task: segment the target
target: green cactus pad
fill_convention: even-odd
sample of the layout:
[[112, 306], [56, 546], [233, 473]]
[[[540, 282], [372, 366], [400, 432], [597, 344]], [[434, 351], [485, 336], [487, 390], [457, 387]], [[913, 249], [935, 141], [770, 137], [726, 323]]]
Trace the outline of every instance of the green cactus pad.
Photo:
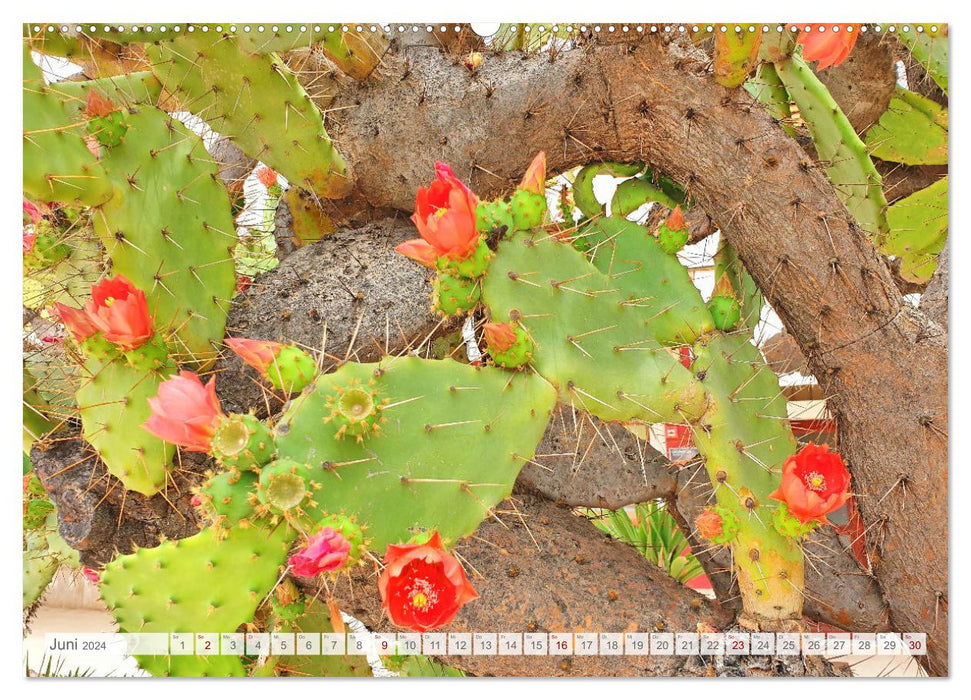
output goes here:
[[[947, 25], [937, 25], [925, 24], [920, 25], [923, 31], [917, 32], [917, 25], [911, 25], [911, 31], [896, 33], [897, 38], [910, 49], [913, 56], [924, 68], [927, 73], [947, 95], [948, 91], [949, 79], [949, 47]], [[937, 31], [931, 30], [934, 26], [938, 27]]]
[[146, 47], [154, 71], [164, 87], [179, 98], [215, 130], [232, 136], [234, 142], [250, 157], [257, 158], [295, 184], [325, 197], [338, 198], [347, 194], [352, 185], [345, 162], [332, 143], [324, 127], [322, 114], [286, 65], [275, 53], [252, 54], [242, 50], [236, 42], [224, 39], [220, 33], [193, 32]]
[[690, 278], [687, 269], [674, 257], [666, 253], [658, 240], [646, 228], [622, 218], [604, 217], [590, 221], [582, 233], [592, 247], [591, 260], [598, 270], [611, 277], [613, 286], [625, 295], [625, 301], [643, 315], [647, 328], [658, 342], [667, 345], [674, 345], [693, 342], [697, 337], [713, 330], [714, 326], [703, 300]]
[[164, 112], [144, 104], [129, 116], [129, 130], [121, 144], [106, 151], [103, 162], [116, 194], [93, 216], [95, 229], [104, 244], [115, 274], [123, 274], [137, 287], [145, 291], [156, 326], [174, 352], [203, 363], [217, 355], [212, 344], [222, 342], [229, 305], [236, 284], [232, 253], [237, 241], [228, 195], [200, 139]]
[[211, 454], [221, 466], [228, 469], [255, 470], [270, 461], [275, 451], [275, 446], [272, 435], [266, 425], [251, 414], [231, 414], [218, 425], [213, 436]]
[[739, 327], [754, 331], [760, 320], [764, 301], [763, 295], [726, 238], [721, 237], [718, 248], [714, 256], [715, 279], [720, 280], [725, 276], [741, 306], [741, 317], [739, 322]]
[[789, 95], [776, 70], [772, 63], [762, 63], [759, 67], [754, 76], [745, 81], [744, 86], [745, 90], [764, 106], [769, 113], [778, 121], [782, 123], [782, 127], [791, 137], [796, 135], [795, 129], [788, 123], [792, 115]]
[[70, 114], [63, 102], [45, 82], [39, 67], [33, 62], [29, 46], [24, 44], [23, 56], [23, 189], [34, 199], [47, 202], [53, 201], [91, 205], [100, 204], [110, 197], [112, 191], [100, 163], [89, 151], [84, 142], [86, 121]]
[[935, 271], [939, 254], [946, 244], [948, 233], [948, 177], [946, 176], [930, 186], [894, 203], [889, 209], [887, 215], [891, 229], [885, 243], [880, 249], [884, 253], [900, 258], [900, 274], [907, 280], [918, 283], [926, 283]]
[[604, 208], [596, 198], [593, 188], [593, 179], [599, 175], [610, 175], [618, 177], [628, 177], [636, 175], [644, 169], [644, 163], [638, 162], [628, 164], [624, 163], [607, 162], [603, 163], [594, 163], [584, 166], [577, 174], [573, 184], [574, 203], [587, 218], [598, 216], [603, 213]]
[[[473, 532], [495, 504], [507, 497], [522, 466], [531, 458], [544, 432], [555, 401], [555, 391], [539, 377], [487, 367], [478, 368], [449, 360], [425, 360], [415, 357], [389, 358], [379, 364], [346, 364], [337, 371], [319, 378], [314, 389], [294, 399], [275, 427], [280, 456], [310, 465], [310, 481], [320, 483], [313, 496], [316, 506], [304, 506], [307, 515], [298, 520], [301, 530], [310, 531], [328, 514], [344, 512], [363, 526], [367, 548], [382, 553], [387, 544], [405, 541], [418, 529], [437, 529], [447, 543]], [[326, 400], [353, 379], [367, 385], [373, 378], [378, 394], [391, 400], [382, 413], [388, 420], [379, 433], [362, 442], [333, 439], [338, 428], [324, 420], [330, 413]]]
[[[278, 656], [275, 671], [277, 675], [305, 677], [368, 677], [372, 675], [371, 668], [365, 656], [324, 654], [314, 655], [299, 654]], [[280, 621], [277, 626], [279, 631], [294, 632], [330, 633], [334, 631], [330, 615], [330, 610], [327, 604], [316, 599], [309, 599], [306, 603], [304, 612], [291, 621]]]
[[433, 280], [432, 287], [432, 307], [445, 316], [452, 316], [464, 313], [475, 308], [480, 299], [481, 291], [481, 282], [463, 277], [459, 277], [440, 271]]
[[693, 424], [693, 439], [703, 458], [714, 488], [717, 505], [733, 513], [739, 521], [739, 530], [731, 545], [746, 612], [772, 619], [801, 616], [804, 567], [802, 552], [798, 545], [775, 530], [771, 521], [776, 502], [768, 497], [780, 485], [782, 464], [797, 448], [789, 426], [785, 398], [780, 390], [777, 378], [745, 334], [709, 336], [694, 346], [695, 359], [691, 367], [709, 394], [710, 405], [701, 420]]
[[865, 142], [871, 155], [883, 160], [911, 165], [946, 165], [948, 161], [948, 111], [932, 100], [898, 86], [889, 106], [878, 122], [866, 132]]
[[[274, 586], [287, 553], [290, 535], [284, 528], [270, 529], [264, 526], [236, 528], [218, 533], [210, 527], [187, 539], [165, 542], [157, 547], [118, 557], [106, 566], [101, 578], [101, 596], [116, 621], [121, 632], [235, 632], [240, 625], [253, 619], [254, 612]], [[238, 657], [139, 656], [140, 665], [154, 675], [239, 675], [243, 669]]]
[[[735, 87], [742, 84], [758, 64], [758, 56], [762, 38], [762, 30], [758, 25], [730, 25], [727, 31], [715, 32], [715, 57], [713, 65], [713, 73], [717, 82], [727, 87]], [[739, 31], [734, 30], [737, 26]]]
[[177, 370], [171, 359], [162, 369], [145, 371], [132, 368], [123, 360], [118, 358], [105, 362], [89, 357], [84, 364], [82, 383], [77, 392], [77, 400], [85, 437], [97, 451], [110, 473], [121, 480], [125, 488], [150, 496], [157, 493], [165, 484], [175, 448], [147, 432], [141, 425], [152, 415], [148, 399], [157, 395], [159, 384]]
[[504, 233], [513, 231], [515, 224], [510, 200], [499, 199], [491, 202], [480, 202], [476, 209], [476, 228], [480, 233], [489, 234], [497, 230]]
[[[685, 207], [686, 201], [685, 193], [670, 180], [662, 176], [657, 176], [649, 169], [646, 174], [625, 180], [619, 184], [612, 199], [610, 208], [611, 216], [618, 217], [625, 217], [639, 208], [647, 202], [656, 202], [665, 207], [672, 209], [680, 205]], [[652, 180], [658, 179], [657, 184]]]
[[536, 228], [542, 225], [547, 213], [547, 201], [544, 195], [521, 189], [517, 189], [511, 198], [510, 204], [515, 230], [524, 230]]
[[301, 391], [313, 381], [319, 371], [315, 361], [307, 352], [294, 345], [284, 345], [274, 360], [267, 368], [267, 378], [274, 387], [288, 394], [297, 393]]
[[889, 232], [885, 212], [887, 201], [882, 189], [882, 178], [872, 162], [865, 146], [825, 86], [801, 57], [793, 55], [775, 64], [776, 71], [799, 110], [800, 116], [806, 123], [812, 136], [819, 158], [838, 197], [860, 226], [878, 242]]
[[601, 273], [580, 251], [544, 233], [522, 233], [502, 242], [483, 285], [483, 299], [494, 318], [507, 318], [522, 325], [536, 345], [531, 366], [557, 388], [561, 401], [588, 411], [605, 420], [681, 421], [704, 411], [705, 393], [673, 354], [657, 342], [650, 326], [651, 316], [618, 287], [619, 280]]

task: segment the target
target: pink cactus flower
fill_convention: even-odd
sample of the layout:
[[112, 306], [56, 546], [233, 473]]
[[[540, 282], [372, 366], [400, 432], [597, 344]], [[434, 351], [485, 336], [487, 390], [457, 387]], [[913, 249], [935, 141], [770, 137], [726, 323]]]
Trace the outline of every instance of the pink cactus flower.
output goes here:
[[184, 447], [187, 451], [208, 452], [214, 432], [225, 416], [215, 392], [215, 377], [204, 385], [195, 373], [183, 370], [179, 374], [159, 384], [158, 395], [147, 400], [153, 413], [142, 427], [150, 433], [163, 440]]
[[99, 584], [101, 580], [99, 572], [94, 569], [86, 566], [81, 568], [82, 575], [90, 581], [95, 584]]
[[313, 577], [321, 573], [338, 570], [347, 562], [351, 546], [350, 542], [339, 532], [329, 527], [325, 527], [310, 537], [306, 545], [297, 551], [290, 557], [288, 562], [295, 575], [305, 577]]

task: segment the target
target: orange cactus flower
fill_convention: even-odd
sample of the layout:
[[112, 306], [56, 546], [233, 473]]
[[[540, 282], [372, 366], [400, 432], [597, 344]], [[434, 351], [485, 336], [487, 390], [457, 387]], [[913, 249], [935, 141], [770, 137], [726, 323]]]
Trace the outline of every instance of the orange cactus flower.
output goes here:
[[455, 176], [449, 165], [438, 162], [436, 166], [436, 178], [427, 188], [421, 187], [417, 191], [415, 211], [412, 218], [422, 238], [407, 241], [395, 249], [423, 264], [434, 258], [447, 257], [453, 260], [463, 260], [473, 254], [479, 244], [479, 235], [476, 230], [475, 213], [478, 202], [476, 195]]
[[384, 560], [386, 566], [378, 582], [378, 586], [384, 608], [395, 625], [417, 631], [425, 631], [439, 628], [451, 622], [462, 606], [478, 597], [459, 562], [444, 550], [439, 534], [435, 532], [425, 544], [388, 545]]
[[121, 274], [111, 279], [106, 279], [91, 287], [92, 297], [80, 311], [57, 302], [56, 307], [62, 320], [79, 343], [97, 332], [103, 333], [104, 339], [125, 351], [130, 351], [142, 346], [154, 336], [154, 329], [145, 294]]
[[818, 62], [817, 69], [822, 70], [831, 67], [838, 66], [845, 61], [853, 49], [860, 34], [859, 27], [842, 28], [835, 32], [831, 26], [821, 25], [804, 25], [810, 27], [808, 31], [804, 30], [800, 32], [797, 40], [803, 47], [802, 57], [807, 61]]
[[184, 447], [187, 451], [208, 452], [217, 426], [225, 417], [215, 391], [215, 377], [204, 385], [195, 373], [183, 370], [178, 375], [164, 381], [159, 386], [157, 396], [147, 399], [153, 413], [142, 427], [150, 433], [163, 440]]
[[826, 515], [842, 507], [850, 497], [850, 476], [839, 453], [830, 452], [827, 444], [818, 446], [811, 442], [784, 462], [781, 486], [769, 496], [786, 504], [790, 513], [804, 524], [814, 520], [826, 523]]

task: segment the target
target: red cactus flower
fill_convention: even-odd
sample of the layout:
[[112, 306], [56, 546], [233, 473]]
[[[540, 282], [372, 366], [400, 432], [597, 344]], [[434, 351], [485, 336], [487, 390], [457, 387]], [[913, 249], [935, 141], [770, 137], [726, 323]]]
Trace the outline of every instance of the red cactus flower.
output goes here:
[[684, 216], [680, 206], [676, 206], [674, 210], [669, 214], [664, 223], [667, 228], [673, 231], [679, 231], [685, 228], [686, 225]]
[[814, 520], [827, 522], [825, 515], [842, 507], [850, 497], [850, 476], [839, 454], [829, 451], [828, 445], [817, 446], [811, 442], [784, 462], [781, 486], [769, 496], [786, 504], [790, 513], [804, 524]]
[[427, 246], [422, 246], [415, 240], [407, 242], [396, 248], [401, 252], [422, 262], [430, 257], [432, 248], [436, 257], [447, 257], [454, 260], [463, 260], [474, 252], [479, 242], [479, 236], [476, 230], [475, 211], [479, 200], [465, 184], [461, 182], [447, 164], [436, 163], [436, 178], [428, 188], [418, 188], [415, 211], [411, 218]]
[[257, 170], [256, 175], [260, 182], [267, 188], [273, 187], [278, 184], [278, 177], [276, 171], [264, 166]]
[[799, 34], [797, 42], [803, 45], [803, 58], [809, 62], [818, 61], [817, 70], [823, 70], [832, 66], [839, 66], [849, 55], [853, 49], [860, 33], [859, 29], [855, 27], [849, 27], [843, 28], [839, 31], [833, 31], [832, 27], [824, 25], [805, 25], [810, 27], [809, 31], [803, 30]]
[[244, 292], [252, 285], [253, 279], [252, 277], [245, 275], [241, 275], [237, 278], [237, 282], [235, 288], [236, 292]]
[[101, 579], [99, 572], [94, 569], [86, 566], [81, 568], [82, 575], [90, 581], [95, 584], [99, 584]]
[[718, 537], [722, 535], [724, 526], [722, 516], [710, 508], [706, 508], [695, 520], [695, 525], [700, 535], [705, 538], [710, 540]]
[[242, 338], [229, 338], [224, 341], [227, 346], [249, 365], [258, 371], [261, 375], [265, 376], [283, 347], [280, 343]]
[[202, 496], [199, 494], [194, 494], [190, 500], [190, 505], [193, 507], [200, 507], [203, 502]]
[[542, 151], [537, 154], [527, 170], [518, 188], [537, 194], [545, 194], [546, 170], [547, 165], [545, 152]]
[[307, 544], [296, 552], [289, 558], [288, 563], [295, 575], [305, 577], [313, 577], [321, 573], [338, 570], [347, 562], [351, 546], [350, 542], [339, 532], [330, 527], [325, 527], [309, 538]]
[[462, 606], [478, 597], [458, 561], [444, 550], [439, 535], [436, 531], [425, 544], [388, 545], [384, 560], [386, 567], [377, 583], [384, 607], [393, 623], [398, 626], [418, 631], [432, 630], [450, 623]]
[[215, 377], [204, 386], [196, 373], [182, 370], [180, 374], [164, 381], [159, 386], [157, 396], [147, 399], [153, 413], [142, 427], [150, 433], [163, 440], [183, 447], [188, 451], [209, 452], [212, 437], [218, 425], [225, 417], [215, 393]]
[[483, 329], [486, 342], [489, 348], [497, 352], [504, 352], [513, 346], [517, 341], [517, 336], [514, 328], [505, 323], [487, 323], [483, 325]]
[[121, 109], [113, 104], [110, 100], [94, 90], [90, 90], [87, 96], [85, 113], [91, 117], [103, 117]]

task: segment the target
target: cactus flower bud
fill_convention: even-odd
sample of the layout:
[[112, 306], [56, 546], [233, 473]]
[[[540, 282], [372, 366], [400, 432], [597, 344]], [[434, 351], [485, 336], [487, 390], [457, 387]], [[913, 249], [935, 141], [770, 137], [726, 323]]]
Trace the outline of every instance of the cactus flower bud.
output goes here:
[[850, 497], [850, 475], [838, 453], [830, 452], [827, 444], [818, 446], [811, 442], [786, 460], [783, 466], [781, 486], [769, 496], [786, 504], [789, 514], [805, 524], [815, 520], [826, 523], [826, 515], [842, 507]]
[[81, 570], [82, 575], [90, 581], [95, 584], [99, 584], [101, 579], [99, 572], [94, 569], [90, 567], [84, 566]]
[[240, 338], [227, 338], [224, 343], [245, 362], [265, 377], [283, 346], [278, 342]]
[[139, 348], [154, 336], [154, 329], [145, 294], [121, 274], [111, 279], [107, 279], [91, 287], [92, 297], [81, 311], [58, 303], [56, 307], [61, 319], [79, 342], [98, 332], [102, 333], [105, 340], [127, 352]]
[[309, 538], [306, 545], [298, 550], [289, 558], [288, 563], [295, 575], [305, 577], [313, 577], [319, 574], [340, 569], [345, 565], [348, 560], [351, 547], [351, 543], [338, 531], [330, 527], [324, 527]]
[[695, 521], [695, 526], [701, 536], [716, 544], [726, 544], [738, 534], [739, 526], [738, 518], [728, 509], [720, 506], [706, 507]]
[[830, 67], [838, 66], [845, 61], [853, 49], [860, 33], [859, 29], [854, 27], [850, 30], [833, 31], [832, 27], [824, 25], [809, 25], [811, 29], [801, 31], [796, 42], [803, 45], [803, 58], [809, 62], [818, 61], [817, 70], [823, 70]]
[[675, 231], [683, 229], [686, 227], [684, 215], [679, 204], [666, 218], [665, 224], [668, 228]]
[[486, 343], [493, 360], [497, 365], [511, 369], [522, 367], [531, 361], [535, 346], [532, 340], [522, 327], [514, 327], [505, 323], [488, 323], [483, 326]]
[[384, 558], [385, 568], [378, 582], [378, 586], [384, 608], [395, 625], [421, 632], [439, 628], [451, 622], [462, 606], [478, 597], [459, 562], [445, 551], [438, 533], [434, 532], [425, 544], [389, 545]]
[[516, 342], [517, 336], [514, 328], [508, 324], [504, 323], [486, 323], [483, 327], [485, 337], [488, 347], [498, 352], [504, 352], [511, 348]]
[[147, 399], [153, 413], [142, 427], [150, 433], [163, 440], [184, 447], [187, 451], [208, 452], [216, 429], [225, 416], [215, 392], [215, 377], [204, 386], [196, 373], [182, 370], [180, 374], [162, 382], [159, 387], [157, 396]]
[[543, 195], [545, 192], [546, 172], [547, 166], [545, 151], [540, 151], [535, 157], [527, 169], [521, 182], [518, 189], [525, 190], [533, 193]]
[[256, 370], [276, 388], [289, 393], [302, 391], [317, 375], [317, 367], [313, 358], [295, 345], [285, 345], [271, 341], [256, 340], [244, 338], [231, 338], [225, 340], [225, 344], [242, 359]]
[[94, 90], [90, 90], [87, 96], [86, 103], [85, 114], [91, 117], [104, 117], [120, 109], [120, 108], [114, 105], [110, 100]]

